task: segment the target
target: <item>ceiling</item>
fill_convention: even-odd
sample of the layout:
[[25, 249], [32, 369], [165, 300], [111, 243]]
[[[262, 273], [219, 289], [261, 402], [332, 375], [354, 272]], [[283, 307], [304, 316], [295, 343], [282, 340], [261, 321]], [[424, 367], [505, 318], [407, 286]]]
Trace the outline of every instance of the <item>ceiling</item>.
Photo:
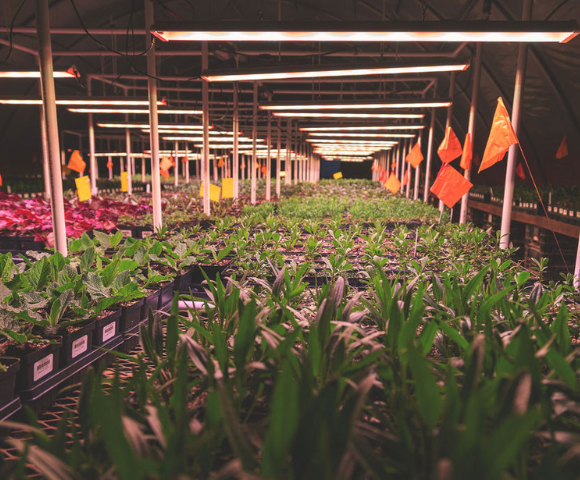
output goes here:
[[[143, 0], [50, 0], [53, 55], [55, 70], [65, 70], [74, 65], [82, 76], [77, 80], [56, 80], [57, 96], [85, 96], [91, 75], [103, 76], [90, 82], [93, 95], [124, 95], [145, 97], [147, 93], [145, 50], [150, 47], [145, 35]], [[580, 41], [579, 37], [566, 44], [536, 44], [529, 46], [520, 140], [537, 183], [577, 183], [580, 176]], [[279, 1], [249, 0], [155, 0], [155, 23], [191, 21], [303, 21], [402, 20], [518, 20], [521, 16], [522, 0], [450, 0], [285, 0]], [[415, 61], [471, 58], [476, 50], [474, 44], [406, 43], [244, 43], [213, 43], [209, 44], [209, 67], [215, 69], [303, 65], [358, 64], [381, 61], [392, 63]], [[259, 89], [260, 101], [278, 101], [431, 97], [435, 90], [438, 97], [448, 97], [450, 73], [429, 77], [366, 77], [313, 81], [309, 80], [263, 83]], [[38, 107], [0, 106], [0, 173], [7, 176], [41, 171], [40, 131]], [[474, 149], [475, 155], [483, 153], [497, 99], [501, 95], [510, 112], [513, 94], [518, 48], [517, 44], [484, 44]], [[171, 106], [201, 107], [201, 47], [199, 43], [156, 43], [160, 95], [167, 98]], [[36, 69], [35, 0], [3, 0], [0, 6], [0, 70]], [[473, 67], [456, 75], [452, 126], [461, 141], [466, 133], [471, 96]], [[88, 148], [86, 116], [59, 107], [59, 127], [64, 148]], [[576, 0], [545, 0], [534, 2], [532, 20], [580, 20], [580, 3]], [[232, 84], [210, 84], [210, 120], [216, 127], [231, 128]], [[39, 83], [35, 80], [0, 80], [0, 95], [37, 96]], [[241, 128], [246, 134], [251, 121], [252, 84], [241, 83], [240, 101], [244, 108]], [[505, 161], [473, 178], [476, 183], [500, 184], [504, 175]], [[97, 129], [98, 150], [122, 145], [120, 135]], [[447, 110], [440, 109], [436, 114], [435, 147], [442, 140]], [[568, 140], [569, 157], [556, 161], [555, 153], [565, 134]], [[175, 121], [196, 123], [197, 119], [178, 117]], [[266, 114], [260, 113], [260, 127], [265, 126]], [[438, 170], [440, 163], [435, 156], [433, 168]]]

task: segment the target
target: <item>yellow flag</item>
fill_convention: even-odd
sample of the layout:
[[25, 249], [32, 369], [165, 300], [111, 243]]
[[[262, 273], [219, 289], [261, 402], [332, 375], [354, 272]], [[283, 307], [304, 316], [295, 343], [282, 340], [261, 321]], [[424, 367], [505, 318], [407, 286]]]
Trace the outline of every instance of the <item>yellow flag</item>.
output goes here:
[[334, 179], [339, 179], [343, 178], [342, 172], [336, 172], [338, 173], [334, 173], [333, 176]]
[[225, 178], [223, 179], [222, 180], [222, 198], [224, 199], [229, 198], [233, 198], [233, 178]]
[[120, 176], [121, 180], [121, 191], [124, 192], [128, 192], [128, 172], [124, 171], [125, 172], [121, 172]]
[[[214, 185], [210, 183], [210, 200], [215, 202], [219, 202], [220, 200], [221, 188], [218, 186]], [[200, 197], [204, 197], [204, 186], [202, 181], [200, 188], [200, 192], [199, 195]]]
[[92, 197], [91, 190], [88, 176], [82, 176], [84, 177], [75, 178], [75, 182], [76, 184], [79, 201], [83, 202], [88, 200]]

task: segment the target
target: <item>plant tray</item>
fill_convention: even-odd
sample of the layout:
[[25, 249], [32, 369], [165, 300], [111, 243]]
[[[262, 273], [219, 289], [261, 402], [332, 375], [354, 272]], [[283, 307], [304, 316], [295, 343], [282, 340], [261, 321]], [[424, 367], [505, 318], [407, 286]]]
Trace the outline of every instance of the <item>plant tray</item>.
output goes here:
[[55, 375], [58, 370], [61, 345], [60, 341], [57, 343], [48, 345], [36, 351], [30, 353], [20, 358], [20, 369], [16, 378], [16, 388], [17, 392], [25, 390], [29, 390], [51, 378]]
[[153, 312], [159, 309], [159, 305], [161, 290], [156, 290], [145, 297], [142, 310], [141, 318], [144, 320], [148, 318], [148, 312], [150, 308]]
[[203, 275], [202, 268], [209, 280], [216, 280], [218, 273], [222, 277], [224, 272], [229, 268], [233, 261], [233, 258], [228, 258], [229, 261], [222, 265], [193, 265], [191, 272], [191, 284], [196, 285], [202, 284], [205, 279]]
[[12, 402], [15, 397], [16, 375], [20, 368], [20, 361], [18, 358], [6, 357], [2, 357], [0, 361], [6, 368], [5, 372], [0, 373], [0, 408]]
[[94, 321], [89, 321], [79, 329], [69, 334], [63, 335], [62, 342], [62, 347], [60, 355], [59, 364], [60, 368], [63, 368], [77, 361], [91, 351], [93, 347], [93, 335], [96, 325]]
[[121, 310], [117, 310], [104, 317], [95, 321], [95, 330], [93, 334], [93, 346], [101, 346], [103, 345], [114, 337], [119, 333], [119, 326], [121, 315]]
[[160, 310], [164, 309], [168, 305], [170, 305], [173, 298], [174, 288], [174, 282], [173, 280], [162, 287], [160, 291], [159, 308]]
[[120, 326], [120, 331], [124, 333], [130, 330], [142, 320], [142, 311], [144, 302], [144, 298], [140, 298], [130, 305], [122, 307], [121, 311]]

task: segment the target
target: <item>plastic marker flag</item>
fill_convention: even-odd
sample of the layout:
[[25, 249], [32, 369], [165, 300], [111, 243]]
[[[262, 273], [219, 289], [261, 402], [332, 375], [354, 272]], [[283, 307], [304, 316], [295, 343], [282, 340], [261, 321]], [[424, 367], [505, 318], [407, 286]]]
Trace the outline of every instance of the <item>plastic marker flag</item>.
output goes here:
[[383, 187], [385, 183], [388, 179], [388, 173], [386, 170], [382, 170], [380, 176], [379, 180], [383, 185]]
[[83, 202], [88, 200], [92, 197], [90, 184], [88, 176], [83, 176], [75, 179], [75, 181], [79, 201]]
[[[219, 202], [220, 200], [221, 189], [220, 187], [210, 183], [209, 188], [210, 186], [210, 200], [215, 202]], [[204, 184], [205, 183], [201, 182], [199, 195], [200, 197], [204, 197]]]
[[86, 164], [82, 158], [81, 154], [78, 150], [74, 150], [72, 153], [67, 166], [68, 169], [83, 174], [86, 168]]
[[0, 186], [2, 186], [2, 177], [0, 174]]
[[385, 183], [385, 187], [394, 195], [395, 194], [399, 191], [401, 187], [401, 183], [398, 179], [395, 174], [391, 173], [390, 177], [388, 179]]
[[470, 168], [472, 159], [472, 141], [470, 133], [467, 133], [465, 139], [464, 143], [463, 150], [460, 162], [460, 167], [467, 171]]
[[566, 135], [565, 135], [556, 153], [556, 159], [561, 159], [569, 155], [567, 144], [567, 139]]
[[409, 182], [409, 169], [407, 169], [404, 174], [402, 186], [405, 187]]
[[160, 169], [163, 170], [168, 171], [173, 165], [173, 164], [170, 158], [166, 157], [162, 157], [161, 161], [160, 162]]
[[261, 171], [264, 176], [267, 174], [267, 169], [265, 165], [261, 167]]
[[113, 163], [112, 160], [110, 160], [106, 163], [108, 164], [106, 165], [108, 169], [111, 169], [113, 167]]
[[336, 172], [338, 173], [334, 173], [333, 176], [334, 179], [339, 179], [343, 178], [342, 172]]
[[220, 158], [218, 162], [217, 166], [221, 168], [222, 167], [226, 164], [225, 163], [223, 159], [224, 158]]
[[188, 157], [182, 157], [181, 162], [183, 163], [187, 163], [188, 161]]
[[459, 157], [462, 153], [462, 148], [460, 143], [451, 127], [447, 127], [445, 136], [437, 151], [440, 158], [443, 163], [449, 163]]
[[371, 166], [371, 171], [375, 171], [375, 165], [374, 162]]
[[121, 184], [121, 191], [124, 192], [128, 192], [128, 172], [124, 171], [125, 172], [121, 172], [120, 176]]
[[444, 165], [441, 169], [437, 178], [431, 188], [430, 191], [438, 197], [447, 207], [451, 208], [473, 187], [472, 183], [465, 179], [459, 172], [449, 165]]
[[240, 168], [244, 169], [246, 168], [246, 164], [245, 161], [241, 163]]
[[229, 198], [233, 198], [233, 178], [225, 178], [223, 179], [222, 180], [222, 198], [224, 199]]
[[417, 141], [413, 147], [410, 152], [406, 157], [405, 160], [409, 163], [415, 168], [417, 168], [419, 164], [423, 161], [424, 158], [421, 151], [419, 143]]
[[507, 111], [501, 97], [499, 97], [489, 136], [481, 163], [478, 173], [490, 167], [503, 159], [504, 155], [508, 151], [510, 146], [519, 143], [518, 139], [514, 131]]
[[518, 164], [515, 171], [516, 175], [522, 180], [526, 180], [526, 176], [522, 163], [518, 163]]

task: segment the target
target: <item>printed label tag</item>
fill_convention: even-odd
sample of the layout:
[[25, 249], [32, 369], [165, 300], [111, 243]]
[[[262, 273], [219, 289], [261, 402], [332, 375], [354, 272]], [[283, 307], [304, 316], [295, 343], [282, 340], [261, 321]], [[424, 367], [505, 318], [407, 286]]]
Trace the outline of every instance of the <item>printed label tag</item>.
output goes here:
[[121, 231], [124, 237], [125, 236], [132, 236], [132, 230], [126, 229], [121, 229]]
[[150, 230], [142, 230], [141, 234], [143, 238], [146, 237], [150, 236], [154, 234], [154, 232]]
[[87, 351], [88, 345], [88, 335], [84, 335], [76, 340], [72, 343], [72, 352], [71, 357], [74, 358]]
[[33, 368], [33, 380], [36, 381], [40, 379], [48, 374], [52, 371], [53, 367], [53, 354], [51, 354], [34, 363]]
[[102, 338], [102, 342], [104, 342], [111, 338], [115, 335], [116, 331], [116, 323], [114, 322], [109, 323], [111, 324], [106, 325], [103, 329]]

